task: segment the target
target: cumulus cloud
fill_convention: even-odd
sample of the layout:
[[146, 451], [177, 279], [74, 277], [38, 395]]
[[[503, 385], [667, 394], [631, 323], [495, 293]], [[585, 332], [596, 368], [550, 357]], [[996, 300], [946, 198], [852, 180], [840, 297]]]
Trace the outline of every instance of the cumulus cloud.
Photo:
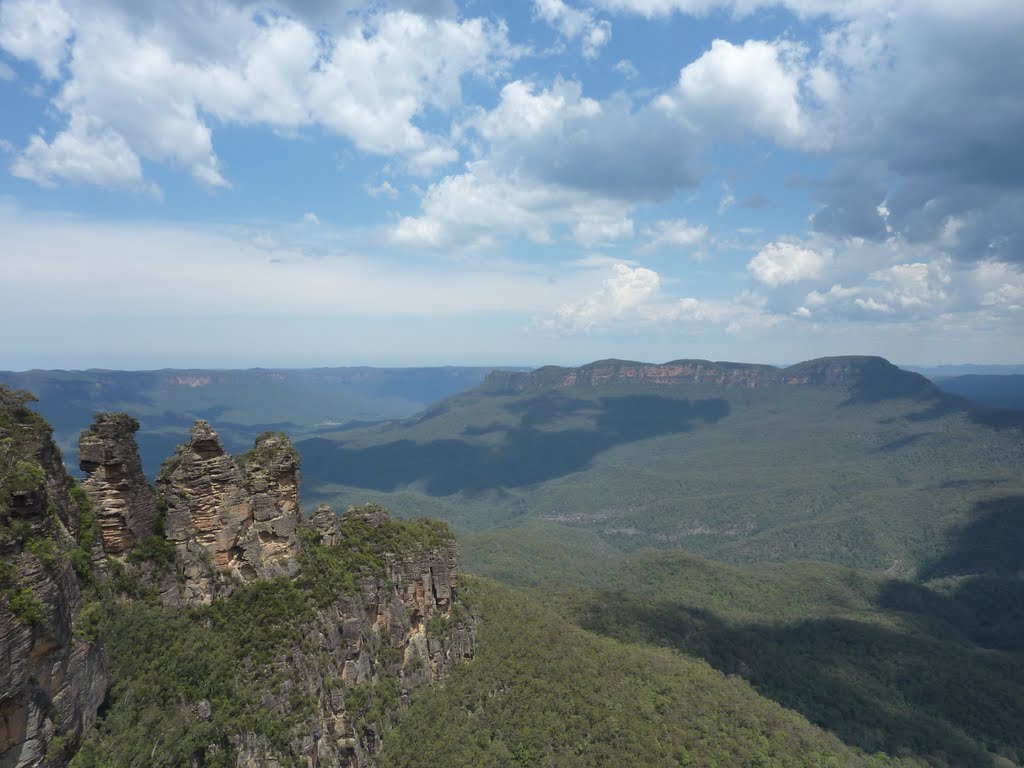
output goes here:
[[389, 182], [386, 180], [377, 185], [366, 185], [365, 189], [369, 196], [376, 199], [381, 198], [396, 199], [398, 195], [398, 190]]
[[553, 239], [552, 228], [559, 227], [568, 230], [576, 241], [586, 246], [633, 235], [633, 222], [619, 201], [603, 199], [572, 188], [499, 172], [486, 160], [469, 163], [466, 173], [450, 176], [430, 186], [422, 198], [422, 215], [414, 217], [403, 217], [392, 230], [392, 240], [402, 244], [436, 248], [457, 247], [483, 247], [494, 245], [497, 237], [524, 236], [537, 243], [547, 243]]
[[[449, 111], [460, 105], [462, 77], [498, 71], [516, 52], [508, 42], [504, 26], [484, 20], [425, 16], [394, 8], [343, 18], [331, 29], [313, 27], [286, 4], [201, 4], [183, 7], [139, 7], [113, 0], [87, 4], [82, 0], [7, 0], [1, 5], [0, 46], [19, 59], [35, 61], [47, 78], [60, 79], [62, 61], [68, 74], [52, 104], [69, 122], [53, 140], [35, 137], [19, 162], [26, 178], [89, 180], [81, 168], [66, 176], [53, 156], [66, 155], [65, 145], [116, 134], [138, 158], [185, 168], [202, 184], [213, 187], [228, 185], [215, 152], [208, 115], [225, 124], [262, 124], [289, 132], [315, 126], [348, 140], [365, 153], [399, 157], [410, 171], [424, 172], [453, 161], [458, 155], [446, 137], [428, 133], [418, 124], [425, 110]], [[93, 182], [107, 184], [112, 174], [102, 172]], [[79, 126], [97, 126], [86, 134]], [[93, 147], [94, 155], [108, 145]]]
[[534, 12], [536, 16], [555, 28], [565, 39], [574, 40], [579, 39], [582, 43], [582, 52], [585, 58], [594, 59], [599, 55], [600, 51], [611, 39], [612, 29], [609, 22], [596, 19], [590, 11], [573, 7], [561, 0], [534, 0]]
[[830, 258], [829, 254], [791, 243], [780, 242], [766, 244], [747, 264], [747, 271], [760, 283], [772, 287], [794, 283], [821, 276]]
[[67, 41], [72, 31], [72, 18], [58, 0], [5, 0], [0, 6], [0, 46], [17, 58], [35, 63], [47, 79], [54, 80], [60, 77], [60, 67], [67, 55]]
[[653, 270], [633, 264], [615, 263], [607, 272], [599, 287], [579, 300], [564, 304], [553, 313], [535, 322], [535, 329], [544, 332], [563, 334], [606, 331], [624, 328], [642, 329], [656, 326], [688, 328], [719, 327], [730, 333], [738, 333], [746, 329], [776, 324], [780, 320], [764, 311], [763, 301], [749, 293], [727, 300], [670, 297], [663, 288], [661, 276]]
[[610, 276], [603, 280], [599, 289], [590, 295], [579, 301], [563, 305], [545, 324], [548, 329], [579, 331], [607, 325], [628, 316], [641, 316], [651, 300], [658, 294], [660, 287], [660, 277], [657, 272], [643, 267], [633, 267], [620, 263], [612, 267]]
[[662, 248], [674, 248], [678, 249], [691, 248], [698, 245], [704, 241], [708, 231], [707, 225], [692, 225], [685, 219], [659, 220], [645, 230], [645, 234], [652, 239], [643, 246], [643, 250], [654, 250]]
[[[987, 0], [980, 6], [910, 0], [895, 15], [862, 15], [832, 29], [823, 39], [823, 55], [829, 67], [839, 73], [844, 86], [832, 107], [834, 144], [843, 162], [817, 195], [823, 206], [812, 221], [817, 230], [840, 236], [852, 234], [879, 239], [897, 236], [911, 242], [946, 244], [957, 258], [969, 260], [1024, 260], [1024, 220], [1012, 212], [1024, 206], [1024, 158], [1019, 150], [1019, 136], [1024, 134], [1024, 101], [1014, 96], [1024, 91], [1024, 51], [1014, 30], [1024, 27], [1024, 5], [1006, 0]], [[958, 221], [955, 242], [949, 242], [949, 222]]]
[[680, 188], [690, 186], [699, 180], [697, 139], [686, 126], [647, 103], [638, 106], [622, 93], [601, 101], [584, 96], [581, 83], [558, 79], [548, 88], [539, 88], [533, 83], [517, 80], [503, 87], [498, 105], [491, 111], [479, 114], [471, 123], [490, 144], [493, 163], [531, 175], [540, 180], [589, 191], [607, 197], [635, 201], [664, 199]]
[[749, 39], [740, 46], [717, 38], [708, 51], [681, 70], [677, 87], [658, 99], [659, 107], [692, 125], [697, 132], [719, 136], [737, 136], [751, 131], [770, 138], [784, 146], [799, 146], [809, 143], [811, 130], [801, 102], [801, 81], [808, 75], [804, 68], [804, 50], [786, 41], [768, 42]]
[[142, 188], [143, 178], [140, 160], [122, 136], [97, 120], [84, 117], [74, 117], [68, 128], [48, 144], [40, 135], [32, 137], [27, 148], [15, 159], [10, 169], [12, 174], [46, 187], [54, 187], [58, 179], [116, 187]]

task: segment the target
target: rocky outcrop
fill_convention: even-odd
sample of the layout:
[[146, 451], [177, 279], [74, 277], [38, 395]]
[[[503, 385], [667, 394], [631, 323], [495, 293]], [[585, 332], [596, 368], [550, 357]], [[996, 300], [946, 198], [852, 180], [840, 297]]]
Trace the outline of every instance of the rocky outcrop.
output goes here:
[[[0, 713], [0, 768], [62, 764], [77, 748], [84, 731], [92, 725], [106, 689], [107, 673], [103, 647], [73, 630], [82, 608], [82, 582], [72, 566], [72, 551], [92, 548], [83, 538], [93, 530], [80, 505], [72, 498], [71, 485], [46, 425], [9, 391], [0, 390], [0, 440], [15, 448], [24, 473], [16, 486], [0, 484]], [[88, 568], [89, 557], [84, 550], [77, 563]]]
[[156, 496], [145, 477], [134, 435], [139, 429], [138, 421], [124, 414], [98, 414], [90, 428], [82, 433], [79, 442], [79, 456], [80, 468], [87, 476], [82, 485], [94, 508], [100, 528], [102, 549], [108, 556], [123, 556], [141, 539], [155, 534], [159, 529], [159, 516]]
[[617, 360], [604, 360], [576, 368], [548, 366], [530, 372], [496, 371], [489, 375], [482, 386], [486, 391], [514, 393], [538, 389], [559, 389], [633, 383], [659, 386], [693, 384], [715, 385], [720, 387], [753, 389], [768, 385], [791, 385], [839, 388], [860, 392], [878, 393], [890, 396], [908, 396], [935, 389], [923, 376], [902, 370], [880, 357], [854, 357], [820, 358], [785, 368], [771, 366], [699, 360], [679, 360], [661, 364], [654, 364]]
[[191, 438], [165, 465], [156, 479], [157, 490], [166, 507], [165, 534], [175, 550], [176, 567], [183, 582], [182, 599], [187, 603], [207, 604], [219, 596], [230, 594], [235, 584], [283, 575], [292, 577], [297, 571], [297, 529], [300, 519], [298, 496], [299, 457], [290, 440], [281, 433], [266, 433], [258, 438], [252, 451], [236, 459], [226, 452], [219, 436], [206, 421], [196, 421]]
[[[297, 731], [292, 753], [308, 766], [370, 767], [386, 732], [397, 720], [413, 689], [444, 676], [455, 663], [474, 658], [477, 622], [457, 603], [459, 550], [453, 538], [435, 547], [387, 556], [384, 574], [359, 578], [355, 595], [339, 595], [328, 607], [320, 609], [309, 630], [309, 647], [295, 652], [292, 660], [277, 671], [290, 682], [283, 687], [290, 696], [265, 694], [264, 705], [284, 721], [292, 715], [290, 702], [298, 695], [319, 702], [319, 710]], [[371, 505], [352, 509], [339, 518], [327, 507], [319, 508], [312, 522], [318, 541], [327, 546], [346, 546], [346, 526], [365, 524], [373, 527], [390, 524], [384, 509]], [[285, 762], [284, 755], [275, 756], [266, 744], [247, 737], [239, 765], [266, 766]], [[368, 713], [367, 698], [389, 684], [396, 698], [376, 714]], [[325, 664], [334, 672], [326, 677], [321, 671]]]
[[[158, 705], [185, 717], [175, 728], [220, 728], [219, 735], [193, 753], [196, 766], [229, 758], [236, 766], [373, 766], [384, 737], [417, 687], [443, 677], [453, 665], [475, 654], [476, 619], [458, 600], [458, 547], [444, 524], [392, 521], [381, 506], [354, 507], [340, 517], [324, 505], [304, 524], [299, 509], [299, 456], [286, 435], [261, 434], [252, 451], [235, 458], [227, 454], [217, 433], [205, 421], [196, 422], [191, 438], [161, 469], [155, 498], [141, 473], [132, 419], [123, 415], [101, 415], [80, 440], [80, 464], [89, 475], [83, 489], [73, 487], [43, 421], [23, 407], [20, 425], [0, 408], [0, 438], [30, 432], [36, 437], [18, 442], [30, 464], [16, 488], [0, 487], [0, 768], [65, 766], [77, 751], [107, 693], [108, 671], [102, 640], [89, 639], [89, 632], [108, 625], [81, 620], [84, 583], [96, 585], [91, 599], [104, 601], [101, 616], [157, 594], [172, 613], [178, 604], [204, 605], [237, 592], [246, 582], [286, 577], [238, 599], [290, 590], [300, 613], [283, 616], [299, 640], [277, 647], [271, 661], [247, 668], [246, 686], [275, 724], [288, 723], [283, 743], [280, 728], [225, 727], [213, 696], [189, 703], [179, 694]], [[97, 550], [106, 566], [93, 568]]]

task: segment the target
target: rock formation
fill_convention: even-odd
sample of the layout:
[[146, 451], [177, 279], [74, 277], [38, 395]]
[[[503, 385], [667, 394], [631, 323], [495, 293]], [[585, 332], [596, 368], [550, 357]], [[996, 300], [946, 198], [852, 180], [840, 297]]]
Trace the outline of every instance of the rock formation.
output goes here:
[[167, 537], [174, 547], [178, 571], [184, 582], [184, 601], [207, 604], [217, 597], [231, 592], [233, 583], [284, 575], [296, 575], [297, 529], [301, 517], [298, 500], [299, 457], [290, 440], [283, 434], [265, 433], [258, 438], [252, 451], [236, 459], [227, 454], [217, 433], [206, 421], [196, 421], [190, 440], [164, 466], [156, 480], [157, 489], [167, 508], [164, 524]]
[[[340, 517], [324, 505], [304, 524], [299, 509], [299, 455], [286, 435], [261, 434], [251, 452], [232, 458], [209, 423], [197, 420], [190, 439], [161, 469], [155, 495], [143, 476], [134, 434], [138, 423], [123, 414], [101, 414], [80, 439], [80, 465], [88, 475], [79, 491], [66, 473], [44, 422], [4, 389], [0, 393], [0, 460], [16, 442], [20, 454], [0, 470], [0, 768], [66, 766], [95, 720], [108, 686], [107, 660], [102, 643], [76, 624], [83, 609], [83, 584], [96, 584], [92, 600], [105, 600], [108, 612], [140, 596], [159, 596], [169, 612], [181, 604], [204, 605], [229, 596], [248, 582], [279, 577], [295, 580], [304, 609], [299, 644], [287, 647], [252, 683], [263, 708], [278, 722], [291, 724], [288, 747], [246, 730], [226, 734], [238, 766], [278, 766], [299, 761], [305, 765], [368, 768], [414, 688], [443, 676], [452, 664], [474, 656], [476, 620], [458, 601], [458, 547], [444, 526], [396, 523], [378, 506], [355, 507]], [[317, 592], [299, 570], [309, 553], [345, 564], [343, 583]], [[217, 708], [205, 699], [190, 704], [195, 722], [214, 727]], [[209, 745], [211, 759], [227, 742]]]
[[156, 496], [145, 478], [134, 435], [140, 426], [136, 420], [123, 414], [99, 414], [89, 429], [82, 433], [79, 442], [80, 469], [87, 474], [82, 486], [93, 506], [100, 526], [103, 552], [113, 556], [121, 556], [128, 552], [138, 541], [157, 532], [159, 527], [159, 516]]
[[[18, 485], [0, 483], [0, 768], [18, 768], [41, 765], [47, 756], [57, 765], [75, 752], [84, 731], [91, 726], [106, 689], [107, 673], [102, 645], [72, 631], [82, 609], [82, 584], [72, 565], [71, 552], [79, 547], [92, 548], [83, 538], [91, 533], [82, 507], [72, 498], [70, 481], [46, 425], [13, 393], [0, 387], [0, 439], [25, 471]], [[78, 562], [89, 563], [87, 553]]]

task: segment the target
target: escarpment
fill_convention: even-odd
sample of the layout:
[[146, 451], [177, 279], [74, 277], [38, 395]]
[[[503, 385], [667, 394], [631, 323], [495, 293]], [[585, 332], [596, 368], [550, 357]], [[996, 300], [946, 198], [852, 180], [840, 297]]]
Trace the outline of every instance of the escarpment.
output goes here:
[[811, 386], [849, 389], [862, 394], [910, 395], [935, 390], [934, 386], [922, 376], [902, 370], [880, 357], [845, 356], [815, 359], [784, 368], [772, 366], [701, 360], [679, 360], [658, 364], [618, 360], [602, 360], [576, 368], [546, 366], [530, 372], [496, 371], [490, 374], [483, 385], [485, 389], [500, 392], [519, 392], [540, 389], [559, 389], [633, 383], [655, 385], [704, 384], [730, 388], [754, 389], [770, 385]]
[[86, 500], [74, 490], [46, 424], [26, 406], [29, 396], [0, 387], [0, 768], [62, 764], [77, 748], [85, 731], [91, 727], [107, 686], [107, 666], [102, 644], [76, 631], [83, 608], [83, 585], [87, 579], [97, 530]]

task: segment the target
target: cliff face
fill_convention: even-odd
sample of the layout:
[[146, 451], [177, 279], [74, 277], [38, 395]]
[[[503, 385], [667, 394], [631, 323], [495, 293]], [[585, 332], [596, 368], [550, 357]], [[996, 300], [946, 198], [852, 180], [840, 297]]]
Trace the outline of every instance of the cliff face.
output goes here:
[[220, 595], [230, 594], [234, 584], [279, 576], [296, 575], [297, 529], [300, 518], [298, 495], [299, 457], [287, 436], [270, 433], [261, 435], [252, 451], [236, 460], [225, 452], [219, 435], [204, 421], [196, 421], [190, 442], [180, 448], [157, 476], [156, 487], [167, 508], [164, 524], [167, 538], [174, 548], [177, 571], [183, 582], [183, 601], [207, 604]]
[[[79, 490], [66, 474], [45, 423], [5, 391], [0, 395], [0, 576], [0, 768], [76, 765], [145, 764], [152, 758], [149, 738], [128, 758], [140, 735], [162, 725], [188, 748], [173, 764], [260, 766], [372, 766], [384, 734], [395, 722], [413, 689], [444, 676], [453, 664], [475, 655], [476, 619], [458, 601], [458, 548], [446, 527], [436, 523], [392, 521], [380, 507], [353, 508], [340, 517], [324, 506], [305, 524], [299, 509], [299, 456], [286, 435], [266, 433], [246, 455], [230, 457], [209, 423], [197, 421], [191, 437], [163, 467], [154, 493], [143, 476], [134, 434], [137, 424], [126, 415], [101, 415], [80, 440], [80, 465], [88, 475]], [[249, 702], [245, 706], [213, 685], [198, 701], [192, 656], [227, 639], [237, 648], [219, 662], [234, 668], [228, 688]], [[161, 670], [159, 687], [133, 690], [132, 669], [151, 654], [143, 669], [161, 668], [168, 658], [165, 644], [178, 642], [180, 663]], [[101, 737], [93, 727], [110, 680], [116, 681]], [[90, 619], [78, 626], [85, 584], [90, 584]], [[254, 697], [257, 717], [250, 721], [237, 715]], [[178, 636], [184, 609], [197, 628]], [[253, 610], [261, 612], [255, 625], [245, 623]], [[145, 709], [146, 723], [134, 720]]]
[[697, 360], [679, 360], [661, 364], [653, 364], [616, 360], [606, 360], [575, 368], [548, 366], [529, 372], [495, 371], [486, 378], [484, 388], [501, 392], [520, 392], [535, 389], [558, 389], [626, 383], [642, 383], [654, 385], [709, 384], [730, 388], [755, 388], [771, 384], [841, 388], [857, 391], [864, 389], [891, 391], [893, 395], [913, 394], [932, 388], [930, 382], [917, 374], [903, 371], [880, 357], [832, 357], [808, 361], [786, 368], [771, 366]]
[[[395, 723], [413, 690], [428, 682], [441, 679], [454, 664], [474, 657], [477, 622], [456, 603], [458, 580], [458, 547], [451, 538], [434, 546], [385, 556], [383, 572], [358, 578], [354, 594], [337, 594], [316, 609], [313, 620], [306, 625], [308, 643], [294, 650], [292, 661], [279, 669], [287, 695], [264, 692], [263, 702], [272, 715], [286, 722], [295, 716], [295, 699], [318, 702], [314, 712], [295, 730], [290, 752], [274, 751], [266, 740], [249, 733], [239, 740], [238, 765], [261, 766], [283, 764], [294, 757], [307, 766], [340, 766], [362, 768], [373, 765], [384, 734]], [[328, 508], [320, 509], [307, 536], [307, 547], [344, 549], [353, 535], [365, 543], [376, 531], [396, 525], [380, 507], [353, 508], [339, 518]]]
[[70, 492], [72, 487], [46, 425], [25, 407], [21, 398], [0, 387], [0, 768], [60, 764], [79, 746], [83, 732], [91, 726], [107, 686], [106, 659], [101, 645], [76, 634], [73, 628], [82, 608], [82, 580], [71, 564], [87, 569], [94, 527]]
[[82, 487], [92, 504], [100, 526], [102, 551], [109, 555], [116, 556], [125, 555], [139, 540], [157, 533], [159, 520], [156, 497], [145, 478], [134, 435], [139, 429], [138, 421], [122, 414], [101, 414], [81, 436], [79, 442], [80, 469], [87, 475]]

